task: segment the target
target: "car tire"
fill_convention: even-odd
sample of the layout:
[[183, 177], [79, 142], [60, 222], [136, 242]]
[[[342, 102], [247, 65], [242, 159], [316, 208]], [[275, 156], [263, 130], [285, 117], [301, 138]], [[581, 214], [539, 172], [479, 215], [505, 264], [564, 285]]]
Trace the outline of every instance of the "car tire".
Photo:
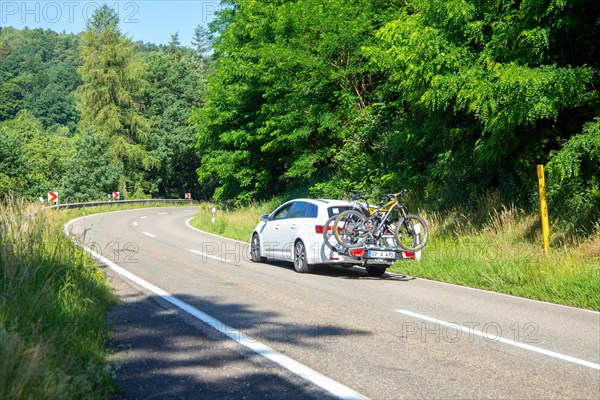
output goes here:
[[368, 275], [374, 277], [379, 277], [383, 275], [384, 275], [385, 271], [386, 271], [387, 267], [386, 265], [368, 265], [367, 264], [366, 269]]
[[293, 262], [295, 271], [301, 273], [305, 273], [313, 271], [313, 265], [308, 264], [306, 247], [302, 241], [298, 240], [294, 246], [294, 258]]
[[267, 257], [265, 257], [261, 256], [260, 251], [260, 240], [258, 234], [254, 234], [252, 238], [250, 251], [251, 253], [251, 260], [256, 263], [264, 263], [267, 261]]

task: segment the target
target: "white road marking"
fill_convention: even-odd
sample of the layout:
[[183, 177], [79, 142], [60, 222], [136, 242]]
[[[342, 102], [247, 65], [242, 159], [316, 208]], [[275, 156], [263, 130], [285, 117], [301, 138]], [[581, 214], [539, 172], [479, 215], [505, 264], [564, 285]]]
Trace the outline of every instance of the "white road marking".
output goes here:
[[140, 216], [139, 219], [143, 219], [147, 218], [147, 216]]
[[154, 235], [148, 232], [144, 231], [142, 233], [147, 236], [151, 237], [152, 238], [156, 238], [156, 235]]
[[169, 213], [167, 212], [162, 212], [158, 213], [158, 215], [165, 215]]
[[134, 282], [157, 295], [197, 319], [203, 322], [222, 334], [306, 380], [309, 381], [341, 399], [367, 399], [367, 397], [336, 381], [323, 375], [307, 366], [280, 353], [264, 344], [246, 336], [241, 332], [225, 324], [219, 320], [203, 312], [165, 291], [157, 287], [128, 271], [84, 245], [76, 242], [75, 237], [71, 237], [69, 233], [69, 226], [84, 216], [70, 221], [64, 227], [64, 232], [74, 243], [82, 248], [91, 255], [122, 276]]
[[138, 222], [134, 221], [133, 223], [132, 221], [132, 226], [138, 226]]
[[[573, 363], [597, 370], [600, 370], [600, 364], [598, 364], [570, 356], [522, 343], [496, 336], [492, 340], [541, 354]], [[455, 323], [445, 321], [424, 315], [405, 310], [395, 310], [396, 312], [419, 319], [434, 323], [435, 323], [467, 333], [471, 335], [479, 336], [487, 339], [491, 338], [489, 334], [483, 332], [472, 328], [459, 325]]]
[[197, 250], [188, 250], [191, 252], [200, 255], [204, 257], [210, 258], [224, 263], [229, 262], [228, 260], [212, 255], [207, 254]]

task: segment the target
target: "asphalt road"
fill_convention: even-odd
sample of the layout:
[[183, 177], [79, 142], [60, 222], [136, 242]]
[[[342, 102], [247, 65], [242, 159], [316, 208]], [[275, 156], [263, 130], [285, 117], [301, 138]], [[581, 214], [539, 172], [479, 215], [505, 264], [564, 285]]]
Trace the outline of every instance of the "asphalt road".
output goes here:
[[[186, 361], [184, 370], [175, 373], [193, 375], [194, 381], [217, 382], [209, 378], [216, 368], [222, 372], [219, 382], [244, 375], [250, 369], [261, 368], [261, 389], [274, 395], [288, 393], [317, 397], [328, 391], [342, 397], [360, 395], [375, 399], [431, 398], [598, 399], [600, 394], [600, 313], [544, 303], [393, 274], [378, 278], [368, 277], [362, 269], [318, 268], [311, 274], [297, 274], [290, 263], [274, 262], [255, 264], [249, 260], [248, 245], [197, 231], [186, 224], [198, 209], [193, 207], [143, 209], [102, 214], [77, 220], [71, 226], [72, 232], [81, 236], [86, 245], [143, 281], [130, 284], [147, 297], [136, 304], [141, 310], [148, 299], [153, 299], [185, 329], [187, 338], [199, 341], [198, 345], [180, 353], [182, 357], [196, 351], [198, 357]], [[223, 343], [229, 350], [248, 357], [221, 357], [216, 365], [203, 361], [201, 356], [210, 341]], [[201, 318], [215, 318], [209, 325], [171, 305], [179, 301], [202, 313]], [[280, 366], [255, 354], [266, 347], [285, 359]], [[160, 352], [165, 343], [157, 340], [155, 349], [148, 352]], [[171, 323], [163, 335], [177, 334]], [[251, 394], [256, 385], [250, 385], [245, 389]], [[127, 320], [120, 326], [126, 330]]]

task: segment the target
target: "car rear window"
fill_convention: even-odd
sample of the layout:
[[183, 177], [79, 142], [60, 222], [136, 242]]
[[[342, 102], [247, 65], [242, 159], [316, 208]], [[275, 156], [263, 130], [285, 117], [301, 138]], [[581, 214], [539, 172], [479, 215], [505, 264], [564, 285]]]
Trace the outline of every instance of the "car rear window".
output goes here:
[[305, 218], [317, 218], [318, 214], [318, 206], [313, 204], [307, 203], [307, 207], [305, 210]]
[[344, 211], [351, 209], [353, 207], [347, 206], [334, 206], [328, 208], [328, 213], [329, 217], [333, 217], [331, 216], [336, 215]]

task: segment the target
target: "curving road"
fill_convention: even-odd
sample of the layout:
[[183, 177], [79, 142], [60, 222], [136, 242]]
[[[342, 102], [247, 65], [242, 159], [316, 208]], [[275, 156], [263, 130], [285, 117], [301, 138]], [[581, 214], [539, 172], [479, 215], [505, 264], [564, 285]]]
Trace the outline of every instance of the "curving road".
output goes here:
[[[173, 303], [188, 308], [188, 312], [178, 311], [174, 314], [199, 340], [232, 337], [237, 343], [227, 339], [239, 354], [260, 353], [271, 360], [228, 365], [223, 361], [217, 365], [188, 363], [189, 370], [209, 376], [213, 368], [225, 369], [233, 381], [248, 368], [264, 368], [262, 376], [283, 376], [272, 389], [275, 395], [286, 393], [285, 382], [289, 382], [291, 393], [320, 397], [324, 390], [336, 397], [367, 397], [375, 399], [430, 398], [553, 398], [597, 399], [600, 391], [600, 313], [555, 305], [387, 273], [383, 278], [370, 278], [360, 269], [317, 268], [313, 274], [297, 274], [290, 263], [271, 262], [262, 264], [250, 263], [247, 244], [200, 232], [186, 223], [198, 209], [193, 207], [144, 209], [100, 214], [75, 220], [69, 227], [89, 247], [130, 273], [140, 291], [154, 292], [167, 310], [179, 310]], [[204, 317], [204, 322], [191, 322]]]

